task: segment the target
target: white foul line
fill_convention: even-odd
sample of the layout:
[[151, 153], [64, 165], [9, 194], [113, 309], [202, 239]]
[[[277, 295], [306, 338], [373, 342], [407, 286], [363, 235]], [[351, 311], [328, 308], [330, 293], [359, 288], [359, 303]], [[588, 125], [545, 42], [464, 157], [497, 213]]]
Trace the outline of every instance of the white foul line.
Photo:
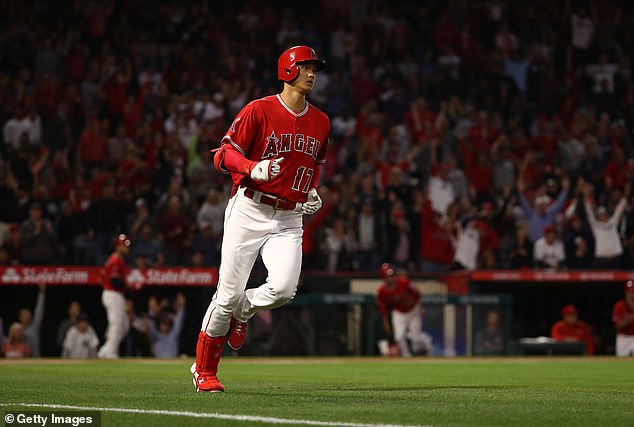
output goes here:
[[175, 416], [199, 418], [206, 418], [250, 422], [258, 422], [276, 424], [304, 425], [334, 427], [430, 427], [428, 426], [421, 426], [393, 424], [371, 424], [347, 422], [324, 421], [312, 420], [291, 419], [245, 415], [237, 415], [214, 413], [202, 413], [187, 411], [178, 411], [147, 409], [80, 406], [57, 404], [19, 403], [0, 403], [0, 407], [13, 406], [79, 410], [111, 412]]

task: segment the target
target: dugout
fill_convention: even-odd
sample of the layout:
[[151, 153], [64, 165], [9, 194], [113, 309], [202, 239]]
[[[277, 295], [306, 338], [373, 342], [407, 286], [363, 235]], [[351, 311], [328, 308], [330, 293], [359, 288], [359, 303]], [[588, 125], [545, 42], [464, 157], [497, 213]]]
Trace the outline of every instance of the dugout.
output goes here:
[[[623, 297], [623, 283], [634, 278], [632, 273], [621, 271], [582, 271], [560, 272], [536, 271], [480, 271], [471, 273], [469, 289], [471, 295], [498, 293], [511, 295], [513, 318], [511, 325], [511, 336], [516, 345], [521, 338], [550, 336], [551, 326], [561, 318], [561, 308], [568, 304], [574, 304], [579, 314], [579, 318], [587, 323], [593, 331], [597, 354], [614, 355], [615, 330], [612, 321], [612, 310], [615, 303]], [[521, 352], [519, 346], [514, 346], [512, 352]], [[567, 353], [580, 353], [576, 349], [571, 349]]]

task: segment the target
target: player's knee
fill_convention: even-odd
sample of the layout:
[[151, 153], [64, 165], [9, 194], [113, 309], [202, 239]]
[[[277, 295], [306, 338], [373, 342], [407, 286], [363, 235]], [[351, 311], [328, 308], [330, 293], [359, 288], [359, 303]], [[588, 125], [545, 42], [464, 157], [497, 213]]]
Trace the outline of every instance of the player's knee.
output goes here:
[[269, 292], [270, 292], [277, 305], [285, 304], [291, 300], [294, 296], [296, 292], [296, 284], [289, 283], [283, 284], [287, 286], [282, 286], [278, 288], [269, 288]]
[[228, 314], [232, 313], [238, 304], [240, 296], [240, 294], [235, 295], [227, 296], [222, 298], [218, 298], [216, 301], [217, 310], [223, 313], [228, 313]]

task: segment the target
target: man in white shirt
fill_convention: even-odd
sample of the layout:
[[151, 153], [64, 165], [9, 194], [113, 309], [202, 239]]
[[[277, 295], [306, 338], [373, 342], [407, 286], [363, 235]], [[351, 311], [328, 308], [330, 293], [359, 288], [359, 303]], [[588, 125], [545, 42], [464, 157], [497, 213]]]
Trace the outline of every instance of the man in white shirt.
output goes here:
[[595, 239], [595, 267], [602, 269], [618, 269], [622, 267], [621, 259], [623, 252], [623, 247], [618, 228], [622, 215], [626, 207], [630, 184], [626, 185], [623, 195], [616, 207], [612, 215], [610, 216], [606, 207], [600, 206], [593, 212], [592, 201], [592, 187], [584, 182], [582, 188], [584, 195], [584, 205], [588, 221]]
[[80, 314], [77, 318], [76, 324], [67, 331], [63, 344], [62, 357], [67, 358], [95, 358], [99, 342], [99, 340], [93, 328], [89, 323], [86, 314]]
[[577, 11], [572, 13], [570, 22], [571, 24], [571, 36], [572, 54], [573, 66], [585, 65], [588, 61], [588, 57], [592, 44], [595, 31], [594, 28], [594, 24], [585, 7], [581, 6]]
[[608, 62], [609, 60], [607, 53], [602, 53], [599, 57], [599, 61], [600, 62], [588, 65], [586, 71], [589, 76], [593, 78], [594, 82], [593, 87], [593, 93], [598, 94], [603, 92], [603, 84], [606, 83], [606, 88], [608, 93], [614, 93], [614, 77], [618, 69], [617, 64]]
[[552, 269], [556, 270], [560, 268], [564, 265], [565, 257], [565, 252], [563, 243], [556, 235], [554, 227], [549, 225], [544, 228], [544, 235], [535, 242], [534, 249], [534, 259], [536, 268]]
[[439, 164], [436, 173], [429, 178], [428, 193], [433, 210], [439, 213], [444, 217], [446, 213], [448, 206], [454, 201], [455, 197], [453, 186], [448, 180], [448, 166], [445, 164]]

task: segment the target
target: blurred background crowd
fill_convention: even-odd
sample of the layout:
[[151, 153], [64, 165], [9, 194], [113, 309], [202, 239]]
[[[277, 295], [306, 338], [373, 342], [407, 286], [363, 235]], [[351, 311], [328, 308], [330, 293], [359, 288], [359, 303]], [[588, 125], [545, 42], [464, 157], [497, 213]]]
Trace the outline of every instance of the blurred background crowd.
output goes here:
[[0, 6], [0, 122], [3, 126], [0, 165], [0, 265], [102, 265], [117, 233], [126, 232], [134, 239], [131, 263], [138, 266], [217, 266], [224, 210], [232, 183], [214, 170], [209, 150], [215, 148], [238, 111], [250, 100], [280, 91], [275, 77], [277, 57], [289, 45], [308, 44], [329, 63], [309, 99], [332, 119], [329, 154], [320, 189], [325, 206], [318, 214], [305, 218], [304, 270], [375, 271], [384, 260], [410, 271], [433, 273], [464, 269], [579, 268], [632, 268], [634, 264], [634, 199], [629, 192], [633, 169], [634, 86], [632, 82], [633, 4], [614, 1], [551, 1], [517, 2], [500, 0], [398, 1], [342, 0], [303, 3], [300, 9], [280, 1], [207, 2], [73, 1], [5, 1]]

